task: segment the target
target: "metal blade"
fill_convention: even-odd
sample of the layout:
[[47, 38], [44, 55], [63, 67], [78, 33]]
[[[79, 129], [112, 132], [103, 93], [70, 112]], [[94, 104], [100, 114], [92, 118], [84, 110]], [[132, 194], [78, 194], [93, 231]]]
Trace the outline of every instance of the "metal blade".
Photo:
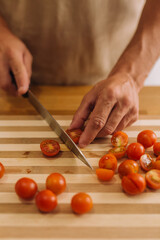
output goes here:
[[38, 100], [34, 94], [33, 94], [30, 89], [27, 94], [28, 96], [28, 98], [31, 103], [37, 111], [46, 121], [52, 129], [52, 130], [56, 132], [56, 133], [69, 149], [84, 163], [93, 170], [92, 166], [89, 163], [83, 154], [77, 146], [68, 135], [61, 127], [59, 124], [52, 116], [43, 106]]

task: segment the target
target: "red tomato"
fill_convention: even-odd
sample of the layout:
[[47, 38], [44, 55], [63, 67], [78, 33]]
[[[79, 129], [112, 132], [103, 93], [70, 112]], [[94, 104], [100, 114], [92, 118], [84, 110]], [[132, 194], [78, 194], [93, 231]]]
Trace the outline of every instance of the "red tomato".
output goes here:
[[143, 154], [140, 158], [140, 165], [143, 170], [148, 171], [152, 169], [154, 164], [154, 160], [152, 158], [149, 154]]
[[87, 194], [82, 192], [80, 193], [79, 193], [73, 196], [71, 202], [71, 206], [73, 211], [78, 214], [83, 214], [89, 212], [93, 206], [92, 198]]
[[154, 153], [156, 156], [160, 155], [160, 142], [155, 142], [153, 146], [153, 149]]
[[50, 190], [57, 195], [61, 193], [65, 190], [66, 186], [66, 181], [65, 179], [61, 174], [57, 173], [53, 173], [49, 175], [46, 180], [46, 188]]
[[160, 170], [160, 160], [156, 160], [154, 163], [153, 168], [156, 169]]
[[41, 150], [44, 155], [49, 156], [54, 156], [58, 154], [60, 150], [60, 146], [58, 142], [54, 140], [44, 140], [46, 141], [42, 141], [40, 145]]
[[103, 181], [107, 181], [111, 180], [114, 175], [114, 171], [109, 169], [102, 168], [98, 168], [97, 170], [96, 168], [96, 173], [99, 180]]
[[77, 129], [69, 130], [67, 128], [66, 132], [70, 137], [76, 144], [79, 142], [79, 139], [82, 133], [82, 130], [81, 129]]
[[127, 154], [128, 158], [135, 160], [139, 160], [141, 156], [145, 153], [145, 149], [143, 145], [139, 143], [132, 143], [128, 146], [127, 150]]
[[5, 172], [5, 169], [2, 163], [0, 163], [0, 178], [2, 178]]
[[55, 194], [51, 191], [47, 189], [48, 190], [43, 190], [39, 192], [38, 193], [36, 196], [36, 200], [35, 198], [36, 204], [37, 206], [40, 211], [45, 212], [51, 212], [57, 205], [57, 198]]
[[126, 151], [126, 147], [115, 147], [111, 149], [107, 152], [112, 154], [118, 159], [120, 159], [125, 156]]
[[146, 173], [146, 180], [147, 186], [153, 189], [160, 189], [160, 170], [156, 169], [153, 169], [151, 170]]
[[131, 195], [135, 195], [141, 193], [145, 190], [146, 186], [146, 182], [143, 176], [137, 173], [132, 173], [126, 176], [123, 176], [122, 181], [122, 187], [125, 192]]
[[155, 161], [160, 160], [160, 154], [156, 159], [157, 160]]
[[119, 165], [118, 170], [118, 172], [121, 178], [122, 177], [132, 173], [137, 173], [139, 169], [138, 164], [136, 161], [132, 160], [128, 160], [130, 159], [124, 161]]
[[156, 134], [151, 130], [145, 130], [141, 132], [140, 132], [137, 137], [137, 142], [141, 143], [145, 148], [149, 148], [150, 147], [156, 142], [157, 138]]
[[15, 190], [18, 196], [23, 199], [28, 200], [33, 198], [37, 191], [37, 185], [35, 181], [29, 178], [24, 177], [24, 178], [19, 179], [16, 183], [15, 186]]
[[111, 170], [115, 171], [117, 167], [117, 161], [116, 157], [112, 154], [107, 154], [103, 156], [99, 161], [99, 168], [111, 169]]
[[125, 133], [121, 131], [117, 131], [119, 132], [116, 132], [112, 135], [111, 142], [113, 146], [118, 147], [126, 146], [128, 143], [128, 135]]

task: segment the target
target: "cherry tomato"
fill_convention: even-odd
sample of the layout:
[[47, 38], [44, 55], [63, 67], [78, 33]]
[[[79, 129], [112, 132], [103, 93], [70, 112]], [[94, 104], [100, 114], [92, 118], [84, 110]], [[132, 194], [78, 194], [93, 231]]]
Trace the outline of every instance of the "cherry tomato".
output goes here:
[[123, 176], [122, 181], [122, 187], [125, 192], [131, 195], [135, 195], [141, 193], [145, 190], [146, 186], [146, 182], [143, 176], [137, 173], [132, 173], [126, 176]]
[[65, 179], [61, 174], [57, 173], [53, 173], [49, 175], [46, 180], [46, 188], [50, 190], [57, 195], [61, 193], [65, 190], [66, 186], [66, 181]]
[[115, 171], [117, 167], [117, 161], [116, 157], [112, 154], [107, 154], [103, 156], [99, 161], [99, 168], [111, 169], [111, 170]]
[[144, 147], [144, 148], [148, 148], [150, 147], [156, 142], [157, 138], [156, 134], [151, 130], [143, 130], [145, 131], [141, 131], [138, 135], [137, 138], [137, 142], [141, 143]]
[[126, 147], [115, 147], [111, 149], [107, 152], [112, 154], [118, 159], [120, 159], [125, 156], [126, 151]]
[[98, 168], [97, 170], [96, 168], [96, 173], [99, 180], [103, 181], [107, 181], [111, 180], [114, 175], [114, 171], [109, 169], [102, 168]]
[[119, 132], [116, 132], [112, 135], [111, 142], [113, 146], [118, 147], [126, 146], [128, 143], [128, 135], [125, 133], [121, 131], [117, 131]]
[[159, 159], [155, 161], [153, 167], [155, 169], [156, 169], [160, 170], [160, 160]]
[[155, 161], [160, 160], [160, 154], [156, 159], [157, 160]]
[[147, 186], [153, 189], [160, 189], [160, 170], [156, 169], [153, 169], [151, 170], [146, 173], [146, 180]]
[[51, 212], [57, 205], [57, 198], [55, 194], [51, 191], [47, 189], [48, 190], [43, 190], [39, 192], [38, 193], [36, 196], [36, 200], [35, 198], [36, 204], [37, 206], [40, 211], [45, 212]]
[[66, 132], [70, 137], [76, 144], [79, 142], [79, 139], [82, 133], [82, 130], [81, 129], [77, 129], [69, 130], [67, 128]]
[[40, 145], [41, 150], [44, 155], [49, 156], [54, 156], [58, 154], [60, 150], [60, 146], [58, 142], [54, 140], [44, 140], [46, 141], [42, 141]]
[[2, 163], [0, 163], [0, 178], [2, 178], [5, 172], [5, 169]]
[[24, 178], [19, 179], [16, 183], [15, 186], [15, 190], [18, 196], [23, 199], [28, 200], [33, 198], [37, 191], [37, 185], [35, 181], [29, 178], [24, 177]]
[[143, 154], [140, 158], [140, 164], [141, 168], [145, 171], [148, 171], [152, 169], [154, 164], [154, 160], [152, 158], [149, 154]]
[[135, 160], [139, 160], [141, 156], [145, 153], [145, 149], [143, 145], [139, 143], [131, 143], [127, 148], [127, 154], [128, 158]]
[[71, 206], [73, 211], [78, 214], [83, 214], [88, 212], [92, 209], [93, 205], [92, 198], [87, 194], [82, 192], [80, 193], [79, 193], [73, 196], [71, 202]]
[[160, 142], [155, 142], [153, 146], [153, 150], [155, 155], [156, 156], [160, 155]]
[[138, 164], [137, 162], [133, 160], [128, 159], [124, 161], [119, 165], [118, 170], [118, 172], [121, 178], [122, 177], [132, 173], [137, 173], [139, 169]]

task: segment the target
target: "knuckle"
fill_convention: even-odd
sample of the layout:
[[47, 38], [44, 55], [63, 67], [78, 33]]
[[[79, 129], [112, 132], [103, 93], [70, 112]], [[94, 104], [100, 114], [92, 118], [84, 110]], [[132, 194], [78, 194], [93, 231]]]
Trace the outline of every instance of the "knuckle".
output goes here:
[[114, 127], [110, 125], [111, 126], [107, 125], [106, 125], [103, 131], [105, 135], [109, 135], [113, 133], [114, 131]]
[[92, 123], [94, 128], [97, 129], [102, 129], [104, 127], [105, 123], [105, 119], [103, 117], [99, 117], [97, 116], [93, 118], [92, 119]]
[[122, 100], [123, 106], [127, 108], [130, 108], [132, 104], [132, 103], [131, 99], [126, 96], [124, 96]]
[[114, 100], [116, 97], [116, 92], [112, 87], [108, 87], [106, 94], [104, 96], [106, 97], [104, 98], [110, 101], [114, 101]]

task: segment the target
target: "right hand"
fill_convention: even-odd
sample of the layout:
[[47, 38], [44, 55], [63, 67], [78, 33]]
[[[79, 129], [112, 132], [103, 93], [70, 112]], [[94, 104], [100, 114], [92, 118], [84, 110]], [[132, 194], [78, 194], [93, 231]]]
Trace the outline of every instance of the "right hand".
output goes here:
[[[27, 48], [24, 43], [20, 40], [7, 29], [1, 29], [0, 32], [0, 88], [1, 88], [9, 93], [13, 95], [21, 95], [27, 92], [30, 83], [30, 79], [32, 72], [32, 56]], [[12, 83], [11, 75], [10, 77], [10, 72], [11, 70], [13, 74], [16, 82], [17, 87], [16, 85]]]

